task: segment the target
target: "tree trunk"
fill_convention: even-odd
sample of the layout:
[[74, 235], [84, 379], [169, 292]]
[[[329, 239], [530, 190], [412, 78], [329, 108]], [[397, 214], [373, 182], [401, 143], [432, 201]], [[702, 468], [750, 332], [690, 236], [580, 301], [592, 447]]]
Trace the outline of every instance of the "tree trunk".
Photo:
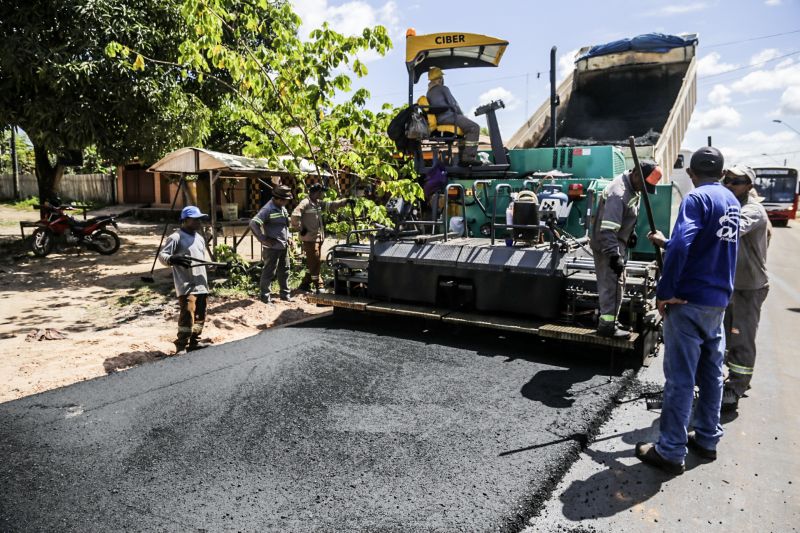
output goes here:
[[56, 192], [64, 172], [64, 167], [57, 163], [54, 166], [50, 161], [46, 148], [34, 142], [35, 170], [38, 185], [40, 205], [46, 201], [50, 201], [56, 196]]

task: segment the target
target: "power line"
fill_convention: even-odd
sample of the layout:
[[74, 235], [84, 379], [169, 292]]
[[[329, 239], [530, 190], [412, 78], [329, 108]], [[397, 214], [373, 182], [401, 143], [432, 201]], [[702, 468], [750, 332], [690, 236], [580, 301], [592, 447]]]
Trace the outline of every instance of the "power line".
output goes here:
[[800, 33], [800, 29], [786, 32], [762, 36], [739, 40], [720, 43], [716, 43], [708, 45], [704, 45], [703, 48], [710, 48], [726, 46], [730, 45], [743, 43], [765, 39], [775, 37], [797, 33]]
[[754, 64], [736, 68], [719, 73], [698, 77], [699, 80], [703, 80], [720, 76], [726, 75], [731, 73], [743, 70], [751, 69], [762, 66], [766, 64], [777, 60], [786, 58], [795, 55], [800, 54], [800, 49], [787, 54], [780, 56], [761, 62]]

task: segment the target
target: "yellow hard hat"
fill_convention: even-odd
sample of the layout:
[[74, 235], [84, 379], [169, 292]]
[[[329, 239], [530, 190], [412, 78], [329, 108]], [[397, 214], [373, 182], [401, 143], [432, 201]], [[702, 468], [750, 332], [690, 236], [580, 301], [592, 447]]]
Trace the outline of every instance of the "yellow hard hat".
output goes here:
[[443, 73], [441, 69], [437, 67], [431, 67], [428, 72], [428, 77], [429, 81], [432, 81], [443, 78]]

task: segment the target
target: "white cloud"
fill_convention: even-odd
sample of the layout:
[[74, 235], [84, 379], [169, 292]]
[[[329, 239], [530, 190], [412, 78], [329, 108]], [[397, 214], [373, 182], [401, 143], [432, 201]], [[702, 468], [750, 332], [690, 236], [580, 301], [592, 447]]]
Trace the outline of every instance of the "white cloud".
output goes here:
[[738, 127], [741, 122], [741, 117], [740, 113], [730, 106], [722, 105], [703, 112], [695, 112], [690, 123], [689, 128], [693, 129], [706, 130], [733, 128]]
[[750, 65], [758, 65], [766, 62], [776, 58], [781, 55], [779, 50], [774, 48], [769, 48], [761, 51], [753, 55], [750, 60]]
[[716, 84], [713, 88], [708, 95], [708, 99], [711, 104], [719, 106], [730, 102], [731, 100], [730, 95], [732, 91], [729, 88], [722, 84]]
[[483, 93], [479, 96], [479, 106], [490, 102], [494, 100], [502, 100], [505, 105], [505, 109], [509, 110], [509, 111], [517, 109], [521, 104], [521, 100], [514, 95], [508, 90], [503, 87], [495, 87]]
[[782, 4], [782, 0], [766, 0], [765, 3], [765, 5], [770, 6], [777, 6]]
[[781, 114], [790, 115], [800, 115], [800, 85], [796, 85], [787, 88], [782, 94], [780, 102], [780, 110]]
[[718, 52], [711, 52], [699, 60], [697, 65], [698, 73], [700, 77], [720, 74], [738, 68], [739, 65], [720, 62], [721, 56]]
[[678, 4], [668, 5], [654, 11], [652, 11], [646, 14], [648, 16], [669, 16], [680, 15], [700, 11], [710, 6], [705, 2], [697, 2], [689, 4]]
[[[781, 163], [787, 157], [790, 166], [795, 165], [793, 155], [785, 153], [800, 149], [800, 135], [785, 129], [771, 134], [758, 130], [737, 136], [721, 143], [719, 147], [725, 158], [726, 166], [731, 166], [735, 164], [760, 165], [772, 165]], [[775, 123], [774, 127], [781, 127]]]
[[575, 59], [578, 55], [579, 49], [576, 48], [565, 53], [559, 56], [557, 62], [557, 83], [559, 83], [565, 79], [575, 68]]
[[740, 135], [737, 138], [738, 141], [750, 144], [754, 146], [773, 145], [773, 144], [782, 145], [788, 142], [794, 141], [798, 136], [797, 134], [791, 131], [780, 131], [773, 134], [768, 134], [760, 130], [755, 131]]
[[735, 82], [730, 86], [733, 91], [748, 94], [754, 92], [785, 89], [791, 86], [800, 85], [800, 64], [784, 64], [784, 62], [770, 70], [759, 70], [749, 73], [741, 79]]
[[321, 27], [324, 22], [328, 22], [331, 28], [345, 35], [360, 35], [364, 28], [379, 25], [385, 26], [393, 38], [400, 30], [399, 26], [400, 18], [397, 4], [393, 1], [388, 1], [379, 7], [373, 7], [363, 0], [354, 0], [338, 5], [330, 5], [329, 0], [292, 0], [293, 8], [303, 22], [301, 27], [300, 34], [305, 37], [313, 30]]

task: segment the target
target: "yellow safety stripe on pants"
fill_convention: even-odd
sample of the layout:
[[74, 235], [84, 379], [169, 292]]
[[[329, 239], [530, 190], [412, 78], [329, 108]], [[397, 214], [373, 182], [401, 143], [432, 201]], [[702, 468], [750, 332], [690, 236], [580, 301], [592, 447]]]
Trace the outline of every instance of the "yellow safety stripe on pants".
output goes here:
[[600, 320], [604, 322], [614, 322], [616, 318], [616, 316], [614, 315], [600, 315]]
[[734, 364], [729, 362], [727, 365], [730, 370], [738, 374], [745, 375], [752, 375], [754, 371], [753, 367], [748, 367]]
[[180, 326], [178, 328], [178, 332], [181, 333], [191, 333], [192, 331], [192, 327]]
[[616, 231], [620, 229], [621, 225], [612, 221], [603, 220], [600, 226], [602, 230], [609, 230]]

